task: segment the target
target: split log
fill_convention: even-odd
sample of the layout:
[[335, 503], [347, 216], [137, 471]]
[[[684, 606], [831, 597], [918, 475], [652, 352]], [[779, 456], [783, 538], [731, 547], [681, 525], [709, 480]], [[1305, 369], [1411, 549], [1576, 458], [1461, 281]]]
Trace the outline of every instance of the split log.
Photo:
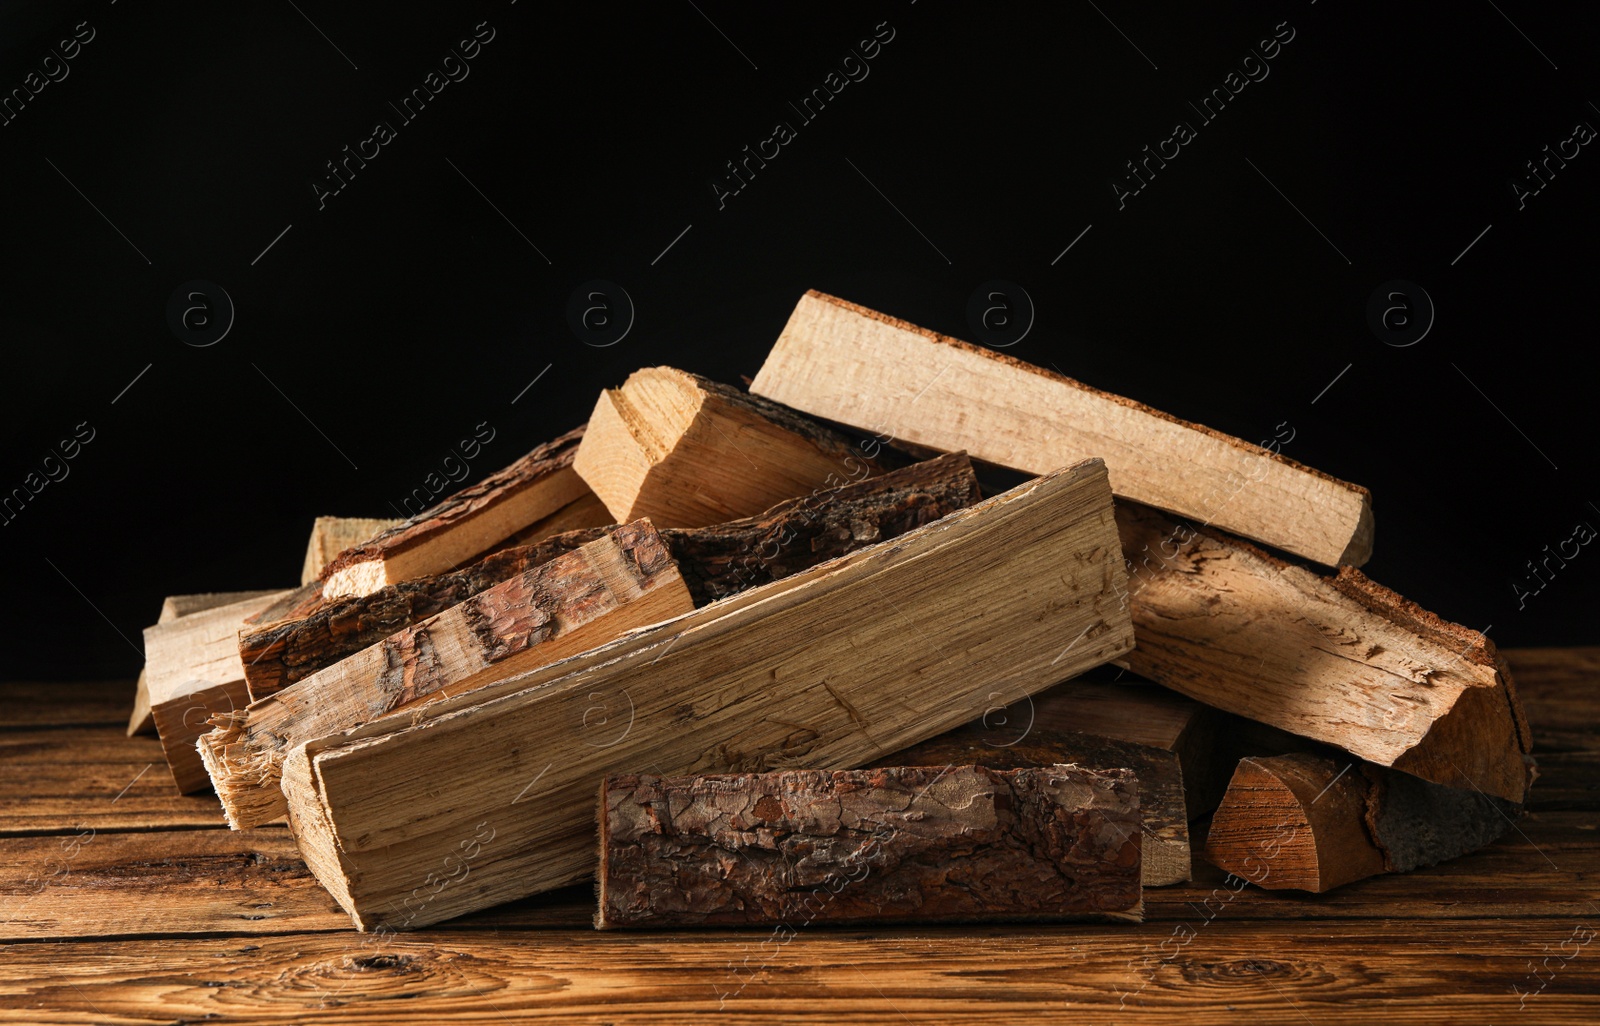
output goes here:
[[661, 527], [700, 527], [757, 514], [781, 500], [879, 473], [881, 465], [853, 449], [842, 436], [773, 402], [674, 368], [658, 367], [635, 371], [620, 388], [602, 392], [573, 466], [619, 521], [648, 516]]
[[239, 650], [252, 701], [259, 701], [486, 590], [606, 535], [614, 528], [587, 528], [557, 535], [534, 544], [502, 550], [462, 570], [400, 582], [364, 596], [352, 596], [320, 603], [307, 615], [252, 626], [239, 633]]
[[1522, 801], [1528, 780], [1523, 755], [1532, 745], [1509, 672], [1482, 634], [1442, 620], [1347, 566], [1329, 578], [1286, 563], [1222, 532], [1176, 523], [1152, 510], [1118, 502], [1117, 518], [1124, 553], [1129, 558], [1129, 602], [1140, 643], [1125, 663], [1134, 672], [1217, 708], [1331, 745], [1376, 764], [1396, 768], [1447, 786], [1477, 789], [1516, 802]]
[[1370, 764], [1307, 753], [1296, 753], [1267, 758], [1241, 759], [1225, 798], [1212, 819], [1204, 856], [1218, 867], [1267, 889], [1294, 889], [1319, 893], [1376, 874], [1406, 872], [1452, 859], [1484, 847], [1502, 835], [1521, 811], [1521, 805], [1475, 791], [1451, 788]]
[[[157, 624], [165, 624], [186, 615], [253, 598], [279, 594], [271, 591], [245, 591], [241, 592], [207, 593], [166, 597], [158, 616]], [[140, 734], [154, 733], [155, 729], [145, 669], [141, 668], [136, 684], [134, 701], [126, 734], [130, 737]]]
[[667, 620], [693, 608], [691, 596], [659, 535], [647, 521], [637, 521], [529, 569], [341, 661], [233, 715], [218, 718], [219, 729], [199, 739], [200, 752], [231, 827], [238, 829], [260, 825], [286, 814], [279, 783], [283, 753], [296, 744], [354, 727], [399, 709], [407, 709], [551, 663], [608, 641], [630, 629]]
[[371, 593], [390, 583], [458, 568], [510, 536], [584, 498], [588, 490], [572, 468], [572, 460], [584, 431], [581, 427], [535, 449], [516, 462], [358, 546], [345, 550], [322, 570], [324, 599]]
[[1034, 728], [1023, 737], [999, 740], [980, 721], [871, 763], [875, 766], [982, 766], [996, 771], [1070, 764], [1093, 770], [1131, 769], [1138, 781], [1138, 803], [1143, 824], [1142, 877], [1143, 886], [1165, 886], [1184, 882], [1192, 878], [1191, 849], [1182, 772], [1178, 757], [1170, 751], [1091, 734]]
[[153, 626], [144, 630], [146, 660], [145, 679], [154, 722], [169, 766], [179, 790], [184, 793], [205, 789], [209, 782], [195, 746], [195, 737], [209, 729], [207, 722], [211, 715], [228, 712], [249, 703], [236, 637], [244, 618], [287, 593], [270, 591]]
[[320, 579], [323, 568], [345, 549], [355, 546], [402, 522], [395, 519], [328, 517], [315, 518], [302, 569], [301, 585], [305, 586]]
[[[285, 759], [283, 779], [293, 830], [310, 867], [361, 928], [419, 926], [586, 879], [594, 874], [594, 794], [605, 774], [646, 770], [670, 773], [758, 772], [781, 768], [845, 769], [950, 729], [981, 714], [997, 685], [1025, 695], [1126, 653], [1134, 641], [1118, 591], [1125, 586], [1103, 463], [1093, 459], [1039, 478], [887, 541], [730, 597], [528, 674], [295, 747]], [[423, 887], [422, 874], [437, 867], [456, 882], [460, 859], [440, 868], [440, 858], [459, 849], [477, 852], [469, 882]]]
[[[759, 516], [704, 528], [660, 531], [697, 605], [779, 578], [882, 539], [892, 538], [979, 499], [976, 479], [965, 454], [952, 454], [829, 491], [786, 501]], [[463, 570], [389, 585], [370, 595], [327, 601], [309, 616], [266, 624], [240, 633], [240, 652], [252, 698], [259, 700], [498, 583], [595, 539], [611, 528], [588, 528], [556, 535], [533, 545], [504, 549]]]
[[878, 436], [945, 451], [965, 449], [976, 460], [1037, 474], [1091, 454], [1106, 460], [1115, 494], [1206, 522], [1321, 563], [1361, 565], [1371, 555], [1373, 523], [1369, 491], [1294, 462], [1273, 451], [1090, 387], [1059, 374], [927, 330], [813, 290], [800, 301], [751, 387], [751, 391], [821, 418], [876, 432]]
[[805, 925], [1004, 920], [1141, 920], [1139, 786], [1130, 770], [1054, 766], [1000, 771], [974, 766], [937, 768], [929, 766], [828, 772], [797, 770], [760, 774], [665, 777], [632, 774], [606, 778], [600, 790], [597, 928]]

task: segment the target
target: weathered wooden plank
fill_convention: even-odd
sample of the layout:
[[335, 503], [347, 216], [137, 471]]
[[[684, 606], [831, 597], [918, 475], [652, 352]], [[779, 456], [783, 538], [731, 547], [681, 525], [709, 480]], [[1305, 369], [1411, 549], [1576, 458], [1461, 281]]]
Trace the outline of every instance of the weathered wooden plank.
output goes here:
[[[1157, 1023], [1179, 1026], [1237, 1026], [1239, 1022], [1288, 1024], [1518, 1022], [1589, 1026], [1600, 1009], [1600, 960], [1571, 919], [1530, 919], [1501, 930], [1420, 930], [1406, 919], [1322, 924], [1313, 932], [1294, 924], [1236, 924], [1233, 928], [1070, 924], [945, 927], [889, 934], [831, 929], [720, 932], [698, 935], [606, 935], [587, 930], [471, 934], [439, 932], [354, 938], [332, 935], [134, 942], [16, 945], [0, 965], [0, 1010], [30, 1021], [135, 1024], [211, 1021], [234, 1024], [411, 1023], [501, 1026], [508, 1021], [558, 1021], [663, 1026], [712, 1021], [747, 1026], [784, 1022], [964, 1026], [1002, 1022]], [[1558, 956], [1534, 977], [1528, 967], [1552, 952]]]
[[1089, 455], [1106, 460], [1115, 495], [1197, 519], [1327, 565], [1365, 563], [1372, 550], [1373, 521], [1369, 492], [1283, 457], [1280, 453], [1177, 418], [1006, 355], [962, 342], [813, 290], [802, 297], [750, 388], [753, 392], [823, 418], [938, 450], [967, 450], [973, 458], [1030, 473], [1042, 473]]
[[349, 920], [311, 877], [286, 830], [274, 829], [237, 833], [225, 830], [124, 832], [99, 831], [87, 825], [61, 836], [0, 838], [0, 940], [198, 933], [277, 933], [345, 928]]

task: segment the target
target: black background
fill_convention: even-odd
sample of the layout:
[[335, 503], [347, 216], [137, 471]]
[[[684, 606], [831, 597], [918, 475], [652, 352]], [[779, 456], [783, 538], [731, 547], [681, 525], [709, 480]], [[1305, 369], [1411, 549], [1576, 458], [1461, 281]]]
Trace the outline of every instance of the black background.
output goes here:
[[[1256, 442], [1291, 424], [1288, 456], [1373, 488], [1379, 530], [1370, 575], [1504, 645], [1594, 643], [1600, 554], [1586, 548], [1520, 609], [1512, 584], [1582, 521], [1600, 527], [1594, 458], [1595, 146], [1586, 147], [1520, 210], [1507, 181], [1584, 121], [1594, 124], [1596, 25], [1576, 5], [1355, 3], [958, 5], [936, 1], [841, 5], [445, 3], [394, 5], [160, 3], [9, 3], [0, 16], [0, 87], [9, 93], [79, 21], [95, 30], [63, 80], [45, 87], [0, 132], [6, 230], [0, 327], [5, 363], [0, 492], [9, 493], [81, 421], [95, 439], [0, 532], [5, 592], [0, 677], [76, 678], [136, 672], [140, 635], [166, 594], [292, 585], [315, 514], [386, 516], [482, 421], [497, 433], [472, 466], [473, 481], [586, 417], [597, 393], [638, 367], [666, 362], [730, 381], [755, 373], [800, 293], [812, 287], [969, 339], [967, 301], [979, 282], [1002, 278], [1026, 288], [1038, 310], [1033, 330], [1010, 353]], [[566, 325], [568, 296], [594, 277], [622, 284], [637, 307], [633, 331], [608, 349], [584, 344]], [[191, 278], [217, 282], [237, 305], [230, 334], [205, 349], [184, 344], [166, 325], [168, 297]], [[1385, 344], [1366, 324], [1368, 296], [1396, 277], [1425, 287], [1438, 311], [1428, 336], [1408, 348]], [[808, 125], [788, 108], [882, 22], [895, 33], [869, 68]], [[481, 22], [494, 38], [410, 125], [389, 110]], [[1190, 110], [1283, 21], [1294, 38], [1210, 125]], [[1184, 119], [1199, 135], [1120, 211], [1109, 182]], [[784, 119], [798, 136], [721, 210], [710, 183]], [[399, 136], [319, 210], [312, 183], [383, 119]]]

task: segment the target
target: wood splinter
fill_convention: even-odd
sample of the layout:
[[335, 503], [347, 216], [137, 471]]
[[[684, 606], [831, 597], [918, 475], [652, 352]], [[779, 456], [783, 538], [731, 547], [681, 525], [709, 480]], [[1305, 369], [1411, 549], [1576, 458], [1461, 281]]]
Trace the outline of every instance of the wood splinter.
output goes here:
[[973, 766], [836, 771], [792, 770], [771, 773], [666, 777], [630, 774], [607, 777], [600, 790], [597, 928], [785, 925], [795, 929], [813, 923], [1089, 919], [1141, 921], [1141, 826], [1137, 780], [1131, 770], [1054, 766], [1000, 771]]

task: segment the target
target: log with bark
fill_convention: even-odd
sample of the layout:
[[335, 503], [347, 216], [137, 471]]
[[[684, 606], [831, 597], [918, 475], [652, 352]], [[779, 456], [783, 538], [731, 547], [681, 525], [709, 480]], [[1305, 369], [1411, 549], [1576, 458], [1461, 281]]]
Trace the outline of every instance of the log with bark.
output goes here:
[[1036, 728], [1019, 737], [995, 731], [980, 721], [875, 761], [873, 766], [982, 766], [996, 771], [1070, 764], [1093, 770], [1129, 769], [1137, 776], [1140, 814], [1143, 822], [1142, 881], [1145, 886], [1165, 886], [1188, 881], [1192, 875], [1190, 837], [1182, 771], [1178, 756], [1163, 749], [1085, 733]]
[[619, 521], [647, 516], [661, 527], [700, 527], [756, 514], [783, 499], [833, 487], [883, 471], [881, 463], [860, 453], [842, 436], [771, 401], [680, 370], [658, 366], [637, 371], [619, 388], [602, 393], [574, 462], [574, 467]]
[[[821, 493], [788, 500], [757, 516], [704, 528], [660, 531], [697, 605], [773, 580], [871, 543], [896, 536], [979, 499], [976, 478], [965, 454], [951, 454]], [[368, 595], [328, 601], [307, 616], [257, 626], [240, 634], [240, 652], [252, 699], [261, 699], [508, 578], [595, 539], [611, 528], [588, 528], [556, 535], [535, 544], [504, 549], [463, 570], [401, 582]]]
[[1293, 753], [1273, 757], [1241, 759], [1225, 798], [1212, 819], [1204, 856], [1216, 866], [1266, 889], [1294, 889], [1319, 893], [1377, 874], [1406, 872], [1452, 859], [1484, 847], [1502, 835], [1521, 811], [1520, 805], [1470, 789], [1451, 788], [1357, 760], [1307, 753]]
[[1116, 495], [1191, 517], [1321, 563], [1361, 565], [1371, 556], [1373, 521], [1369, 492], [1283, 457], [1279, 452], [1191, 423], [991, 350], [983, 349], [813, 290], [800, 301], [751, 386], [751, 391], [805, 412], [903, 442], [945, 451], [965, 449], [977, 460], [1036, 474], [1088, 455], [1105, 459]]
[[319, 580], [323, 569], [345, 549], [356, 546], [402, 522], [396, 519], [359, 518], [323, 516], [315, 519], [304, 559], [300, 584], [304, 586]]
[[173, 780], [183, 794], [204, 789], [209, 783], [194, 740], [208, 729], [210, 715], [229, 712], [249, 703], [236, 636], [245, 618], [288, 592], [267, 592], [201, 611], [144, 629], [146, 661], [145, 681], [154, 721]]
[[[594, 795], [604, 775], [619, 772], [699, 773], [851, 768], [979, 717], [998, 686], [1026, 695], [1127, 652], [1133, 639], [1119, 594], [1125, 583], [1103, 463], [1085, 460], [888, 540], [722, 600], [542, 669], [294, 748], [285, 759], [283, 783], [297, 839], [311, 869], [363, 929], [420, 925], [583, 880], [594, 872]], [[430, 871], [460, 872], [438, 861], [461, 845], [477, 845], [468, 883], [434, 889], [421, 879]]]
[[781, 925], [793, 930], [815, 923], [848, 924], [945, 921], [1102, 919], [1138, 922], [1142, 918], [1140, 794], [1132, 771], [1063, 766], [995, 770], [976, 766], [913, 766], [830, 772], [795, 770], [761, 774], [686, 776], [624, 775], [607, 777], [600, 790], [597, 929]]
[[234, 714], [218, 717], [219, 729], [200, 738], [199, 749], [230, 826], [239, 829], [260, 825], [286, 814], [279, 783], [283, 753], [296, 744], [363, 724], [380, 716], [478, 687], [594, 647], [630, 629], [667, 620], [693, 608], [692, 599], [662, 540], [646, 519], [621, 527], [567, 553], [530, 568]]
[[1330, 578], [1287, 563], [1222, 532], [1182, 524], [1145, 507], [1119, 501], [1117, 515], [1123, 550], [1129, 561], [1129, 603], [1140, 643], [1125, 662], [1134, 672], [1215, 707], [1333, 746], [1379, 765], [1390, 766], [1447, 786], [1476, 789], [1521, 803], [1528, 783], [1524, 755], [1532, 745], [1509, 672], [1482, 634], [1442, 620], [1347, 566]]
[[[572, 459], [584, 434], [582, 426], [548, 443], [539, 446], [518, 461], [369, 540], [340, 553], [322, 570], [322, 595], [325, 599], [368, 594], [394, 582], [455, 569], [473, 560], [508, 537], [552, 518], [563, 518], [559, 527], [571, 529], [571, 514], [562, 511], [576, 502], [592, 511], [592, 503], [583, 503], [589, 489], [572, 469]], [[604, 518], [583, 526], [598, 526], [611, 518]]]

